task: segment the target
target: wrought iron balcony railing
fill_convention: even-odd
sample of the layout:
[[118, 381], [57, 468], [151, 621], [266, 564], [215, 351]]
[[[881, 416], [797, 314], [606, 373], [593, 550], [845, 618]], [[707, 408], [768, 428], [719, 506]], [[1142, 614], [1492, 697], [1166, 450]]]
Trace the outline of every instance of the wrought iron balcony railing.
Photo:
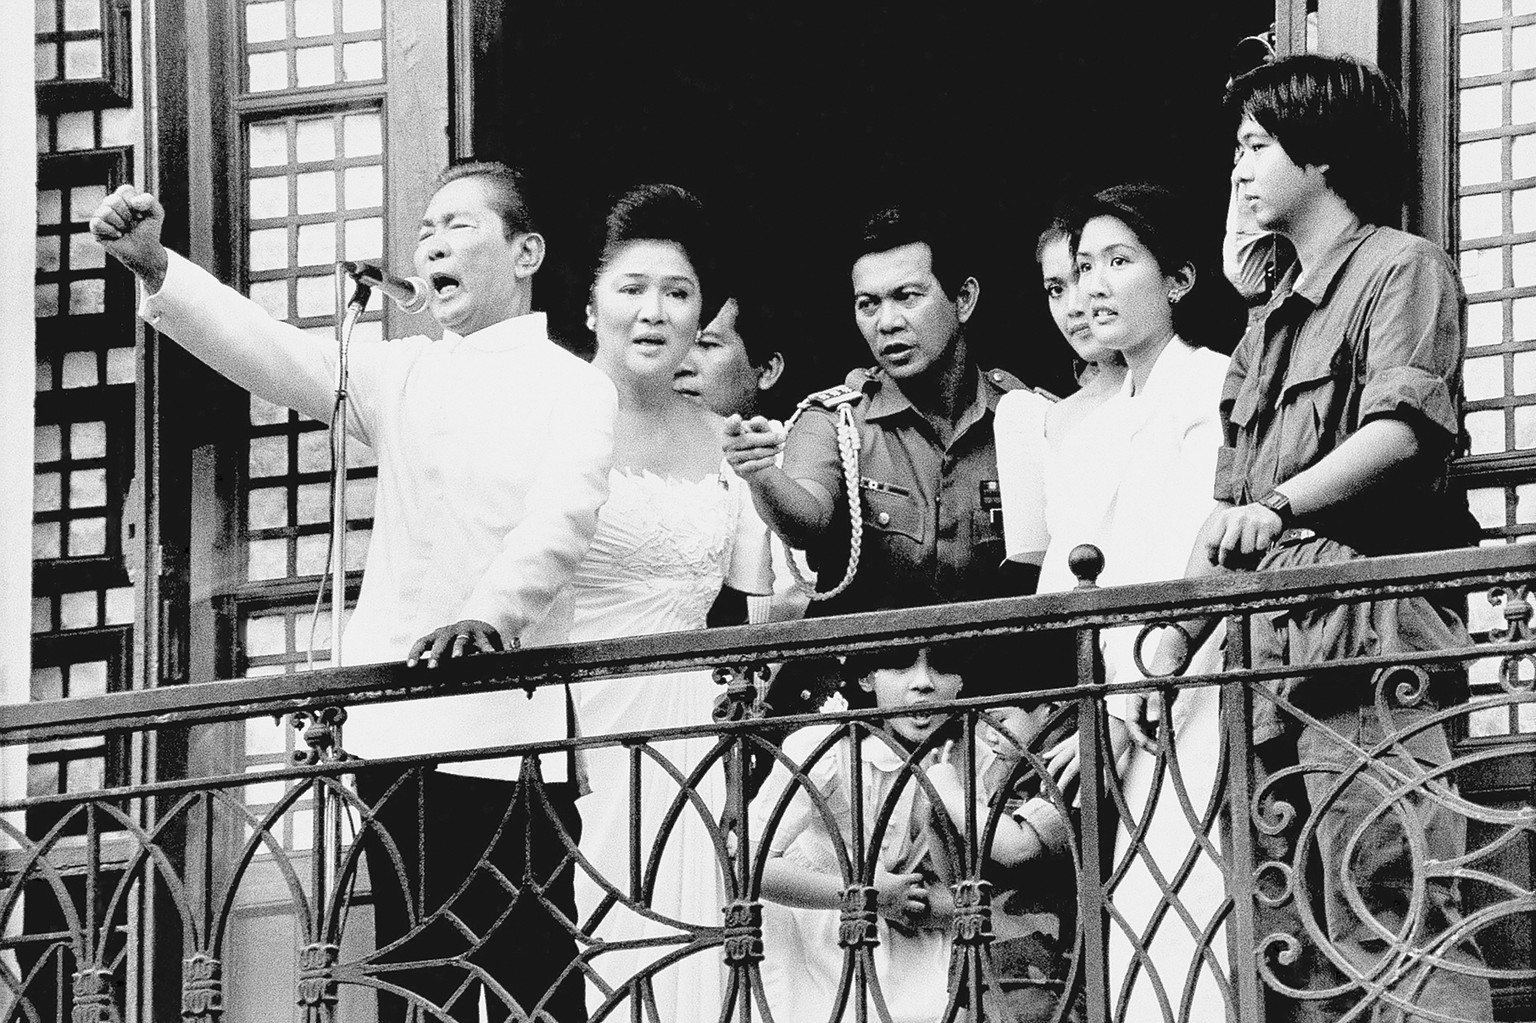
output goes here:
[[[535, 904], [549, 917], [558, 876], [589, 892], [579, 911], [553, 916], [577, 954], [564, 975], [537, 976], [538, 992], [578, 983], [594, 1019], [735, 1020], [828, 1020], [1186, 1020], [1371, 1019], [1536, 1019], [1536, 893], [1536, 650], [1529, 599], [1536, 547], [1512, 546], [1282, 572], [1069, 593], [511, 652], [448, 663], [430, 673], [383, 664], [4, 707], [0, 747], [114, 734], [125, 740], [135, 783], [106, 790], [33, 797], [0, 805], [0, 1023], [12, 1021], [545, 1018], [556, 1001], [510, 990], [507, 964], [489, 953]], [[489, 690], [571, 685], [694, 669], [713, 673], [719, 695], [693, 725], [382, 760], [346, 759], [343, 707]], [[1413, 655], [1358, 652], [1305, 668], [1310, 689], [1288, 686], [1296, 667], [1249, 668], [1254, 622], [1412, 594], [1470, 602], [1475, 642]], [[761, 695], [772, 666], [814, 664], [846, 682], [917, 649], [967, 649], [961, 696], [925, 704], [763, 719]], [[621, 863], [603, 873], [576, 821], [554, 812], [540, 765], [575, 750], [622, 766], [593, 778], [631, 798]], [[1105, 638], [1142, 647], [1168, 623], [1203, 614], [1225, 618], [1225, 661], [1196, 660], [1177, 676], [1105, 684]], [[523, 756], [516, 798], [475, 822], [434, 819], [427, 771]], [[301, 730], [307, 751], [287, 766], [202, 773], [195, 752], [276, 717]], [[1139, 692], [1159, 695], [1169, 718], [1148, 751], [1122, 745], [1106, 707]], [[471, 845], [460, 883], [424, 893], [415, 884], [429, 833]], [[553, 836], [542, 866], [515, 877], [492, 871], [487, 851], [498, 842], [533, 846]], [[1035, 638], [1068, 641], [1067, 677], [1049, 675]], [[1291, 738], [1289, 761], [1255, 739], [1255, 719]], [[406, 933], [378, 941], [388, 900], [401, 900]], [[422, 955], [416, 939], [432, 930], [451, 936]], [[1079, 781], [1059, 768], [1076, 751]], [[1184, 728], [1204, 713], [1210, 734]]]

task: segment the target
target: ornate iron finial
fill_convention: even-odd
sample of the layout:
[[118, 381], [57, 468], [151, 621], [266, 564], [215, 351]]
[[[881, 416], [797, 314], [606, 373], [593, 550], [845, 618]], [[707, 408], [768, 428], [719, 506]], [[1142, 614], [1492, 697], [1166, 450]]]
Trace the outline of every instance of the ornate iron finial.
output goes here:
[[183, 960], [182, 1017], [187, 1020], [195, 1020], [204, 1023], [216, 1023], [223, 1011], [222, 996], [222, 966], [219, 960], [204, 952], [200, 952]]
[[1081, 544], [1074, 547], [1068, 554], [1068, 566], [1078, 581], [1077, 588], [1091, 588], [1097, 585], [1096, 581], [1105, 567], [1105, 557], [1099, 548], [1091, 544]]
[[79, 971], [72, 975], [73, 1008], [71, 1014], [72, 1023], [118, 1023], [120, 1017], [113, 1000], [113, 979], [111, 971], [97, 967]]
[[770, 672], [768, 665], [728, 665], [715, 668], [712, 674], [714, 683], [725, 687], [725, 692], [716, 698], [712, 714], [713, 720], [723, 723], [727, 722], [760, 719], [766, 716], [767, 706], [762, 698]]
[[878, 931], [878, 891], [875, 887], [855, 884], [846, 888], [841, 897], [841, 914], [838, 943], [842, 948], [873, 948], [879, 944]]
[[991, 882], [979, 879], [965, 879], [950, 886], [954, 894], [955, 912], [953, 923], [954, 942], [965, 945], [983, 945], [993, 941], [991, 902]]
[[300, 950], [299, 961], [300, 972], [297, 989], [297, 1004], [307, 1006], [335, 1005], [338, 999], [337, 984], [332, 971], [339, 956], [339, 946], [327, 943], [311, 943]]
[[723, 952], [727, 963], [738, 966], [760, 961], [765, 957], [762, 936], [763, 903], [755, 900], [735, 900], [724, 907], [725, 937]]
[[[1513, 587], [1494, 587], [1488, 594], [1489, 601], [1496, 607], [1501, 606], [1506, 625], [1489, 631], [1489, 639], [1496, 643], [1514, 643], [1527, 641], [1532, 638], [1531, 623], [1533, 613], [1528, 587], [1522, 585]], [[1536, 688], [1536, 656], [1529, 653], [1517, 653], [1503, 656], [1499, 670], [1500, 682], [1507, 692], [1529, 692]]]
[[347, 710], [338, 706], [328, 706], [293, 712], [290, 716], [290, 723], [295, 730], [300, 731], [308, 750], [294, 750], [292, 757], [295, 764], [312, 766], [326, 762], [338, 762], [353, 759], [342, 747], [342, 727], [347, 718]]

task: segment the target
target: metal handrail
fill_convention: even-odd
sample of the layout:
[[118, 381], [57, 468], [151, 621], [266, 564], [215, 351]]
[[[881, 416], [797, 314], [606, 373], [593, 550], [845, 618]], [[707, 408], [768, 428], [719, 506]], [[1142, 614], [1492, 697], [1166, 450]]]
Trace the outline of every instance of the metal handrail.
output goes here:
[[1536, 566], [1536, 545], [1515, 545], [1361, 560], [1342, 564], [1102, 588], [1088, 586], [1075, 591], [783, 622], [522, 649], [442, 663], [437, 669], [407, 668], [402, 662], [326, 669], [294, 674], [219, 681], [7, 706], [0, 722], [0, 745], [224, 721], [304, 710], [328, 703], [357, 705], [522, 688], [674, 670], [918, 646], [935, 642], [1082, 627], [1099, 627], [1301, 605], [1320, 598], [1367, 599], [1406, 593], [1445, 592], [1528, 583]]

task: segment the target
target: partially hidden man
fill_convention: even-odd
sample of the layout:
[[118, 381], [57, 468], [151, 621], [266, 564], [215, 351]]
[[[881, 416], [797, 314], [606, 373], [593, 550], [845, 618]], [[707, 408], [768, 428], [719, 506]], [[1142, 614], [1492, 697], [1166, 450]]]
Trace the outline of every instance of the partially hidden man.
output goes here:
[[[414, 269], [431, 283], [430, 311], [443, 336], [352, 343], [347, 430], [378, 457], [377, 499], [361, 594], [342, 639], [346, 663], [437, 661], [512, 645], [564, 642], [572, 614], [565, 587], [591, 543], [611, 468], [616, 394], [605, 375], [549, 340], [544, 313], [532, 312], [532, 283], [546, 251], [514, 168], [474, 162], [447, 169], [421, 218]], [[375, 902], [375, 978], [443, 1008], [456, 1020], [478, 1020], [481, 989], [470, 964], [495, 981], [483, 985], [491, 1021], [523, 1017], [537, 1005], [561, 1022], [585, 1018], [579, 974], [545, 993], [576, 953], [572, 936], [525, 883], [531, 878], [555, 907], [574, 918], [571, 879], [559, 831], [578, 837], [575, 764], [551, 755], [541, 764], [547, 803], [519, 784], [516, 758], [453, 764], [406, 772], [358, 770], [358, 790], [375, 814], [362, 836]], [[96, 239], [140, 278], [144, 319], [229, 379], [269, 401], [325, 423], [333, 416], [336, 346], [280, 322], [159, 242], [165, 212], [155, 197], [127, 184], [108, 197], [90, 223]], [[558, 738], [570, 728], [568, 696], [555, 686], [534, 693], [506, 692], [354, 708], [348, 724], [347, 747], [382, 757]], [[380, 995], [380, 1019], [404, 1018], [405, 998]]]

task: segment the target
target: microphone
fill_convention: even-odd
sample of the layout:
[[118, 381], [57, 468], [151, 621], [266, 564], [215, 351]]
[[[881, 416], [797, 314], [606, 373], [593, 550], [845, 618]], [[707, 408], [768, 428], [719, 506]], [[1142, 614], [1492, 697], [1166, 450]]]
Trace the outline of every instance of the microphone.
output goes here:
[[426, 281], [418, 277], [399, 278], [391, 275], [375, 264], [361, 262], [343, 261], [341, 265], [345, 272], [360, 284], [377, 290], [395, 302], [400, 309], [407, 313], [419, 313], [426, 309], [430, 295], [430, 288]]

